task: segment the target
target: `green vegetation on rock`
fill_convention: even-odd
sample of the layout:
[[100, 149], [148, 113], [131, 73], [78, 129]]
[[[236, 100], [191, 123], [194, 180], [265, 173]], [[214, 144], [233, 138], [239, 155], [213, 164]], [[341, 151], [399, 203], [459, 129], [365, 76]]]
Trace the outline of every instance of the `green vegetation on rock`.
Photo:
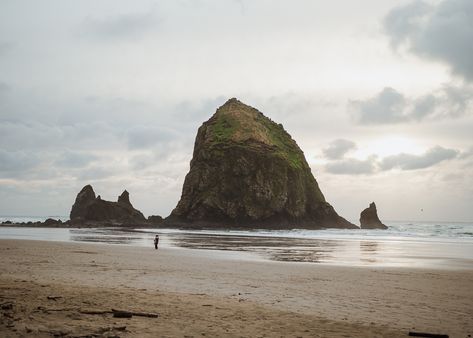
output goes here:
[[207, 142], [211, 145], [220, 145], [224, 144], [229, 145], [243, 144], [246, 146], [266, 146], [267, 150], [283, 158], [287, 159], [291, 166], [298, 168], [308, 167], [305, 160], [302, 152], [296, 143], [286, 131], [281, 124], [277, 124], [254, 108], [245, 105], [235, 99], [231, 99], [227, 104], [218, 109], [215, 115], [212, 117], [211, 122], [208, 126], [208, 137]]

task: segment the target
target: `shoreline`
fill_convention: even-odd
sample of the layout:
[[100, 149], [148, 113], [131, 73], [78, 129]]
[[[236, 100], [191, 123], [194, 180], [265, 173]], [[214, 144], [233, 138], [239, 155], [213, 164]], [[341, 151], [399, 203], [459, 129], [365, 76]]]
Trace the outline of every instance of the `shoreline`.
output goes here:
[[91, 228], [30, 228], [2, 227], [0, 231], [0, 238], [17, 240], [42, 240], [69, 243], [119, 244], [141, 248], [151, 248], [155, 234], [160, 234], [160, 248], [169, 248], [190, 249], [196, 251], [207, 251], [217, 256], [232, 255], [241, 259], [265, 261], [274, 261], [335, 266], [352, 266], [380, 268], [391, 267], [453, 270], [473, 270], [473, 240], [456, 241], [437, 238], [383, 237], [383, 231], [358, 236], [351, 234], [339, 234], [335, 231], [309, 233], [309, 237], [300, 236], [296, 233], [287, 232], [270, 234], [263, 232], [244, 232], [192, 231], [169, 229]]
[[[140, 247], [20, 240], [0, 240], [0, 251], [2, 255], [0, 266], [3, 289], [12, 293], [22, 279], [31, 284], [34, 292], [38, 292], [38, 285], [45, 285], [54, 294], [59, 289], [66, 296], [72, 292], [81, 293], [94, 288], [113, 293], [115, 301], [133, 300], [129, 304], [137, 304], [145, 300], [159, 303], [169, 295], [179, 295], [181, 311], [188, 312], [196, 300], [192, 297], [198, 294], [233, 309], [241, 302], [250, 307], [241, 310], [244, 315], [263, 317], [260, 328], [253, 327], [252, 336], [264, 333], [263, 326], [272, 322], [269, 318], [277, 313], [289, 316], [280, 331], [292, 336], [289, 327], [293, 330], [298, 327], [306, 329], [310, 322], [318, 323], [321, 337], [348, 335], [354, 337], [405, 336], [408, 330], [414, 330], [449, 334], [453, 337], [465, 337], [473, 332], [471, 304], [473, 300], [473, 270], [441, 270], [398, 268], [348, 267], [308, 264], [296, 264], [272, 261], [251, 261], [226, 257], [196, 250], [155, 249]], [[236, 318], [227, 317], [218, 305], [211, 312], [222, 327], [228, 322], [235, 324]], [[215, 322], [213, 330], [200, 328], [208, 334], [218, 335]], [[25, 302], [20, 292], [14, 297], [18, 303]], [[108, 306], [109, 300], [102, 298], [100, 306]], [[295, 330], [302, 336], [315, 336], [306, 332]], [[94, 291], [100, 299], [100, 291]], [[168, 314], [173, 318], [179, 314]]]

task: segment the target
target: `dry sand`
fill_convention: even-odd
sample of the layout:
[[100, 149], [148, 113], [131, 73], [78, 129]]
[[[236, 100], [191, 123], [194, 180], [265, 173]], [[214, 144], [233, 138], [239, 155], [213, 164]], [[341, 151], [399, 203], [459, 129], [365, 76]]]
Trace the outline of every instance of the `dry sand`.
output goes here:
[[[0, 240], [1, 261], [0, 266], [0, 337], [32, 336], [36, 337], [67, 336], [172, 337], [232, 336], [239, 337], [406, 337], [409, 330], [445, 333], [453, 337], [466, 337], [473, 334], [473, 270], [426, 270], [322, 266], [315, 264], [251, 261], [243, 254], [213, 252], [201, 250], [171, 249], [158, 250], [128, 246], [32, 241]], [[134, 317], [130, 319], [113, 318], [111, 314], [95, 315], [82, 314], [82, 310], [109, 310], [113, 308], [134, 311], [158, 313], [158, 318]], [[54, 300], [47, 296], [61, 297]]]

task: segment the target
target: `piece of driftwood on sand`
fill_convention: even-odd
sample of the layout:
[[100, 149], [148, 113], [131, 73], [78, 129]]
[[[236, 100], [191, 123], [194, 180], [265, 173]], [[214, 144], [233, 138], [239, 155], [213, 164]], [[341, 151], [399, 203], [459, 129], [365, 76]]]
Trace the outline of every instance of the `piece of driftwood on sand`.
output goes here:
[[110, 310], [90, 310], [86, 309], [84, 310], [80, 310], [79, 312], [83, 314], [95, 315], [112, 314], [113, 314], [114, 317], [119, 318], [130, 318], [133, 316], [138, 316], [150, 318], [158, 318], [159, 314], [154, 313], [142, 312], [123, 310], [112, 309]]

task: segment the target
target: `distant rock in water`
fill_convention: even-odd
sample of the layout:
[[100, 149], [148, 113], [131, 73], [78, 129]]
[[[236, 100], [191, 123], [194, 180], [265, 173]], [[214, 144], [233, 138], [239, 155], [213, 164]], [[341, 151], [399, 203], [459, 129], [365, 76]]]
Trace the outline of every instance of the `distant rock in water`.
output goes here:
[[61, 219], [57, 220], [51, 218], [49, 218], [45, 220], [42, 224], [42, 225], [47, 226], [56, 226], [61, 225], [63, 224], [61, 220], [59, 220]]
[[358, 228], [338, 215], [322, 194], [301, 149], [281, 125], [274, 122], [255, 109], [233, 98], [220, 107], [212, 117], [200, 127], [196, 137], [193, 156], [189, 172], [186, 176], [180, 201], [169, 217], [165, 220], [167, 224], [183, 226], [247, 227], [286, 228]]
[[157, 225], [162, 223], [163, 222], [163, 218], [161, 216], [157, 215], [153, 215], [149, 216], [147, 220], [148, 220], [148, 222], [154, 225]]
[[129, 198], [129, 194], [126, 190], [118, 197], [118, 201], [114, 202], [102, 200], [100, 196], [96, 196], [94, 191], [91, 185], [86, 185], [78, 194], [70, 214], [70, 218], [72, 222], [76, 223], [92, 221], [98, 221], [124, 223], [143, 223], [147, 221], [141, 212], [133, 207]]
[[377, 214], [377, 210], [376, 206], [374, 202], [372, 202], [369, 206], [369, 207], [362, 211], [360, 215], [360, 221], [361, 229], [387, 229], [388, 227], [381, 222]]

